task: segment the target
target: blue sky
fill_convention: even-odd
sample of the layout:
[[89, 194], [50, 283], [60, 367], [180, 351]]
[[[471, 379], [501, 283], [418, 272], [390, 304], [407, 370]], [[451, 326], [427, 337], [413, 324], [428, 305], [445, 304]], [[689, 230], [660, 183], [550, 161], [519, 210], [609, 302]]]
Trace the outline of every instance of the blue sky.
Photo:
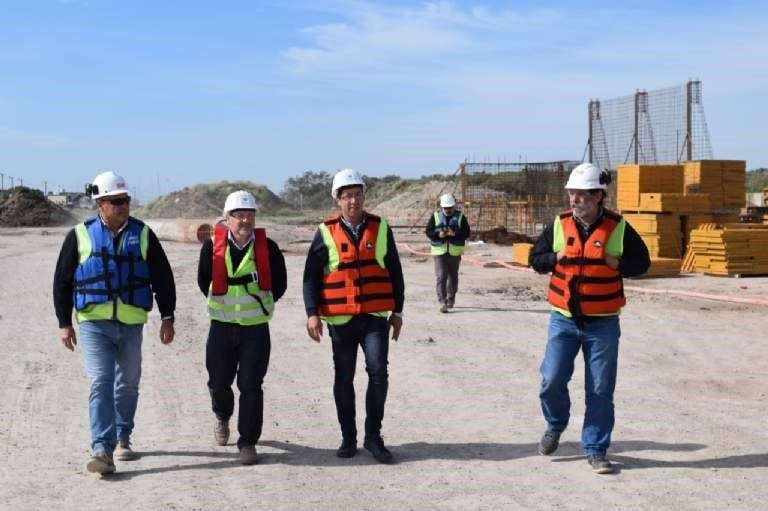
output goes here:
[[768, 12], [765, 2], [630, 2], [608, 1], [552, 2], [448, 1], [444, 2], [121, 0], [1, 0], [0, 15], [0, 165], [6, 189], [11, 176], [28, 187], [79, 190], [99, 172], [110, 169], [120, 173], [143, 201], [196, 183], [248, 179], [280, 192], [286, 179], [308, 171], [353, 167], [369, 175], [397, 174], [407, 177], [453, 172], [464, 158], [477, 161], [543, 161], [582, 158], [587, 137], [586, 110], [589, 99], [606, 99], [681, 84], [692, 78], [701, 80], [704, 106], [715, 159], [747, 159], [747, 168], [768, 167], [765, 126], [768, 115]]

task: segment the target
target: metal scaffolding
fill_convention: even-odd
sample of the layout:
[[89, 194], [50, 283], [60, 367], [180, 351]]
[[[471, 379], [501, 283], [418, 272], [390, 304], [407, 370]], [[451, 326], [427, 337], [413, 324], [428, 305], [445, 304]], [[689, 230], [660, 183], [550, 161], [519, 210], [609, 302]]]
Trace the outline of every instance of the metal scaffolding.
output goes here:
[[479, 163], [465, 162], [460, 164], [457, 172], [460, 178], [460, 203], [474, 231], [487, 231], [503, 227], [509, 232], [530, 235], [538, 234], [546, 223], [550, 222], [556, 214], [569, 207], [568, 200], [563, 188], [570, 171], [581, 162], [577, 161], [556, 161], [533, 163]]

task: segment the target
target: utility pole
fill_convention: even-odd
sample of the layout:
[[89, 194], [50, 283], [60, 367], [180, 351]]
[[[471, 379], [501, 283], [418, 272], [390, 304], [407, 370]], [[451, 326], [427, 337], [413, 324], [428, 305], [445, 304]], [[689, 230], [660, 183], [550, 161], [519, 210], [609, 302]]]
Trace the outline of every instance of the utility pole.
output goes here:
[[6, 176], [2, 173], [0, 173], [0, 190], [1, 192], [4, 188], [4, 176]]
[[47, 193], [47, 181], [44, 181], [44, 195], [46, 198], [48, 194]]
[[9, 189], [13, 190], [14, 188], [14, 178], [11, 176], [9, 176], [9, 178], [11, 181], [11, 188]]

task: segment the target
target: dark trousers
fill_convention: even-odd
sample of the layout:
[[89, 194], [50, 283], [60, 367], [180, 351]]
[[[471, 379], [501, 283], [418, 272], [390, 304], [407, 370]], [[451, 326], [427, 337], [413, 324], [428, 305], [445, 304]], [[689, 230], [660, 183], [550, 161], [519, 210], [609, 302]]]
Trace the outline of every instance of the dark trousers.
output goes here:
[[262, 383], [268, 367], [271, 345], [268, 324], [248, 326], [211, 321], [206, 347], [206, 366], [209, 376], [208, 387], [212, 402], [212, 410], [219, 421], [228, 421], [233, 414], [234, 408], [234, 397], [232, 386], [236, 376], [237, 386], [240, 393], [239, 400], [238, 428], [239, 436], [237, 443], [238, 448], [255, 445], [260, 438], [263, 422], [263, 396]]
[[338, 419], [344, 439], [357, 439], [354, 380], [358, 349], [358, 345], [362, 347], [368, 376], [368, 385], [366, 395], [365, 439], [375, 439], [380, 437], [388, 386], [388, 322], [387, 318], [364, 314], [353, 317], [348, 323], [341, 325], [328, 325], [332, 343], [335, 377], [333, 389]]
[[459, 278], [459, 269], [461, 261], [461, 256], [454, 256], [447, 254], [437, 256], [433, 256], [436, 279], [436, 292], [439, 303], [453, 306], [458, 288]]

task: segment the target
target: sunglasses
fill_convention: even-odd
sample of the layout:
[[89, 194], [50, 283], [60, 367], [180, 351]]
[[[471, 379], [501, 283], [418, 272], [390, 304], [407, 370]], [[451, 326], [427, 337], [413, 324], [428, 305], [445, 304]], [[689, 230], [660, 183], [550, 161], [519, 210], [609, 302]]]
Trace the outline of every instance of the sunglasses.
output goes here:
[[122, 198], [104, 199], [104, 201], [109, 203], [114, 206], [120, 206], [128, 204], [130, 204], [131, 198], [129, 197], [120, 197]]

